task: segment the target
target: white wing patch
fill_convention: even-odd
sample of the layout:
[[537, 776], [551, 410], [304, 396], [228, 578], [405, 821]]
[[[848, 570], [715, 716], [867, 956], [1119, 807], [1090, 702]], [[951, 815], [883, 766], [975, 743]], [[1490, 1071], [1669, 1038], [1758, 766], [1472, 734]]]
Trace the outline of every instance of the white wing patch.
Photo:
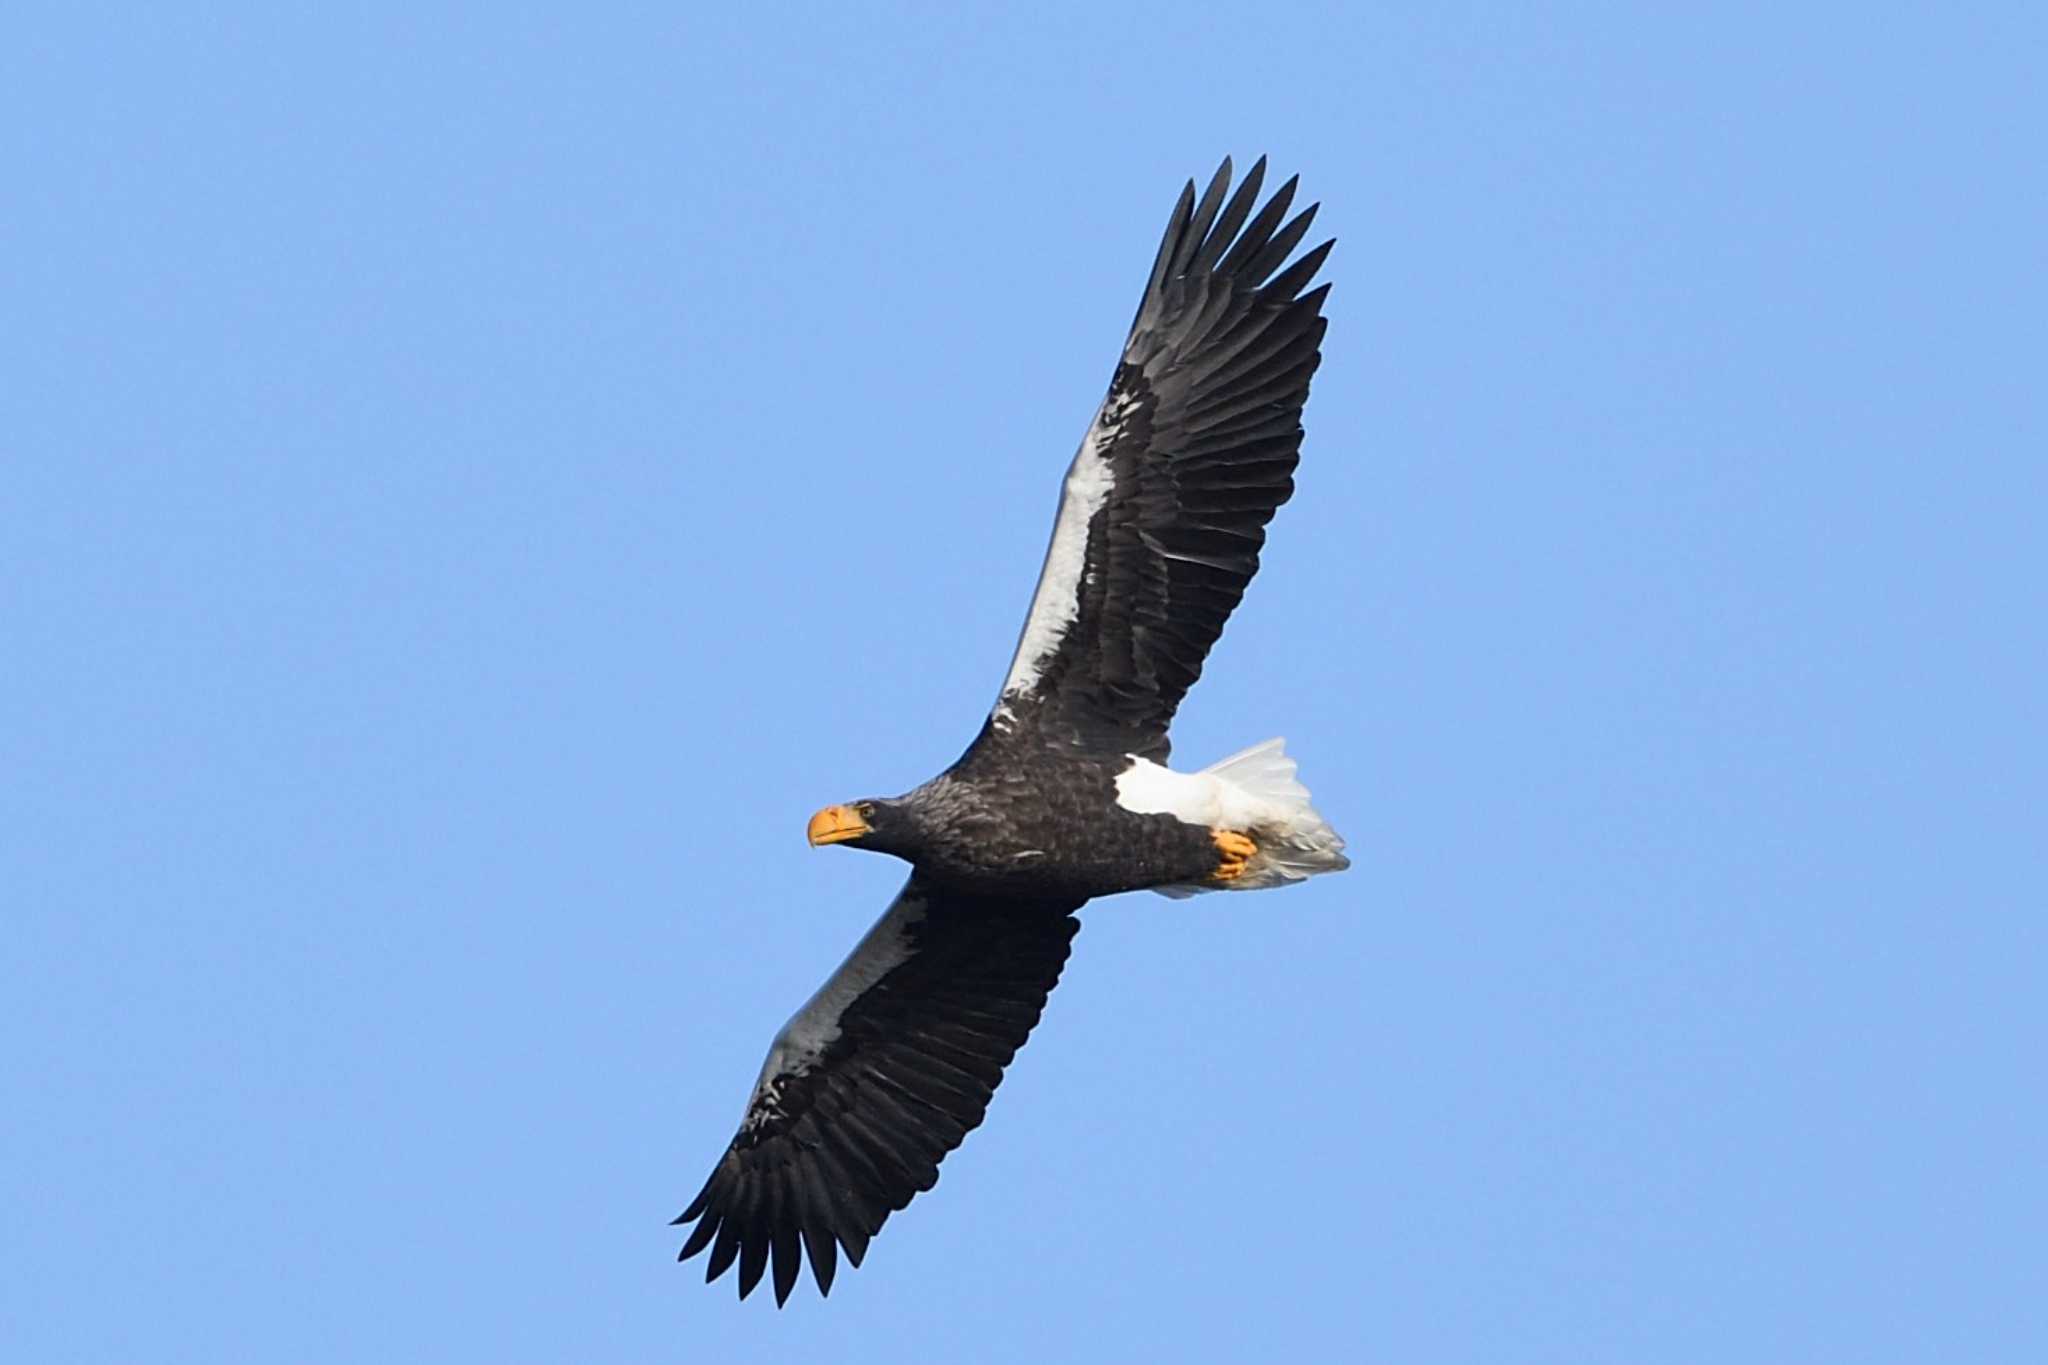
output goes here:
[[1000, 723], [1013, 718], [1008, 701], [1030, 694], [1036, 687], [1049, 657], [1056, 651], [1079, 612], [1079, 597], [1087, 573], [1086, 557], [1089, 527], [1113, 489], [1114, 478], [1105, 453], [1123, 433], [1125, 421], [1138, 400], [1125, 391], [1104, 399], [1065, 477], [1059, 509], [1040, 577], [994, 713]]
[[864, 936], [841, 965], [781, 1029], [770, 1048], [749, 1100], [742, 1127], [750, 1130], [783, 1115], [780, 1101], [783, 1080], [806, 1074], [840, 1033], [840, 1021], [847, 1008], [885, 975], [914, 955], [910, 930], [925, 917], [926, 901], [906, 887]]

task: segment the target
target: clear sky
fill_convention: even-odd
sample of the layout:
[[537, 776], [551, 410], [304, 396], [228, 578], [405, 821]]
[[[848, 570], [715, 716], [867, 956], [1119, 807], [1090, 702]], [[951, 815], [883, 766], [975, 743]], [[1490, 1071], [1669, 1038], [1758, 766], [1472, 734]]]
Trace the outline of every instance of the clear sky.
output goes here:
[[[0, 1354], [17, 1361], [1293, 1360], [1667, 1362], [2048, 1360], [2044, 707], [2048, 26], [2034, 6], [1932, 18], [1882, 7], [1408, 6], [777, 7], [780, 15], [501, 5], [325, 7], [30, 7], [0, 42]], [[1187, 766], [1282, 733], [1357, 865], [1286, 893], [1093, 905], [1064, 981], [980, 1129], [823, 1304], [806, 1283], [783, 1314], [673, 1263], [678, 1213], [725, 1145], [768, 1039], [877, 914], [901, 878], [889, 859], [803, 847], [804, 818], [825, 802], [907, 788], [955, 758], [992, 701], [1039, 564], [1059, 474], [1095, 406], [1180, 183], [1264, 151], [1323, 205], [1335, 291], [1295, 500], [1175, 732]]]

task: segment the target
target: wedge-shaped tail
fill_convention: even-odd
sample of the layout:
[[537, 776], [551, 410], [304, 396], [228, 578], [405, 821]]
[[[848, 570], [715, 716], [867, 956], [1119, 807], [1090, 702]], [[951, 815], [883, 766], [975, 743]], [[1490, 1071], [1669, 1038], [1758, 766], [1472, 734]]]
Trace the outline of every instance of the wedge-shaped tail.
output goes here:
[[1284, 752], [1284, 740], [1276, 737], [1232, 755], [1196, 773], [1182, 775], [1141, 759], [1119, 783], [1120, 801], [1126, 808], [1170, 813], [1190, 822], [1247, 834], [1259, 847], [1244, 873], [1228, 881], [1155, 887], [1163, 895], [1180, 898], [1204, 891], [1255, 890], [1291, 884], [1320, 873], [1338, 871], [1348, 867], [1344, 841], [1312, 806], [1309, 791], [1298, 781], [1296, 762]]

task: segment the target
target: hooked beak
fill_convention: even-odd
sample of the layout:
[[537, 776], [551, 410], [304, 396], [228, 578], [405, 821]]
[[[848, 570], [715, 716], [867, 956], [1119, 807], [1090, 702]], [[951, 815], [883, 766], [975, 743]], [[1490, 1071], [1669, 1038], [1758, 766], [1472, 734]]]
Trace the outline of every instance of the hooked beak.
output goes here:
[[857, 839], [871, 832], [868, 824], [853, 807], [846, 805], [834, 805], [821, 810], [810, 819], [807, 832], [808, 842], [813, 847]]

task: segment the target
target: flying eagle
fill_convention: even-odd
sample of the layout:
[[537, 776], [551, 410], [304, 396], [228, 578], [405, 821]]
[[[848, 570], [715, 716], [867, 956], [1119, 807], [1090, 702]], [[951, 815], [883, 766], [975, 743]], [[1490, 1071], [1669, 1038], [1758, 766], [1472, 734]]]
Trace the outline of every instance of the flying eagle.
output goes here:
[[679, 1258], [709, 1251], [707, 1282], [736, 1264], [743, 1299], [771, 1265], [778, 1306], [792, 1291], [806, 1252], [820, 1294], [830, 1293], [840, 1248], [855, 1267], [890, 1214], [936, 1183], [938, 1163], [980, 1122], [1004, 1069], [1034, 1027], [1068, 956], [1084, 901], [1140, 888], [1174, 895], [1283, 886], [1348, 865], [1341, 838], [1316, 813], [1277, 739], [1190, 774], [1167, 769], [1170, 720], [1257, 568], [1266, 524], [1292, 493], [1304, 404], [1319, 357], [1327, 283], [1306, 291], [1333, 242], [1285, 264], [1312, 222], [1315, 206], [1287, 219], [1297, 182], [1291, 178], [1254, 214], [1265, 168], [1263, 158], [1231, 195], [1227, 158], [1198, 202], [1190, 181], [1174, 207], [1109, 389], [1066, 474], [1049, 548], [1001, 694], [973, 743], [950, 769], [904, 795], [828, 806], [809, 821], [811, 845], [843, 843], [894, 855], [912, 864], [907, 884], [842, 965], [776, 1035], [731, 1145], [677, 1224], [695, 1222]]

